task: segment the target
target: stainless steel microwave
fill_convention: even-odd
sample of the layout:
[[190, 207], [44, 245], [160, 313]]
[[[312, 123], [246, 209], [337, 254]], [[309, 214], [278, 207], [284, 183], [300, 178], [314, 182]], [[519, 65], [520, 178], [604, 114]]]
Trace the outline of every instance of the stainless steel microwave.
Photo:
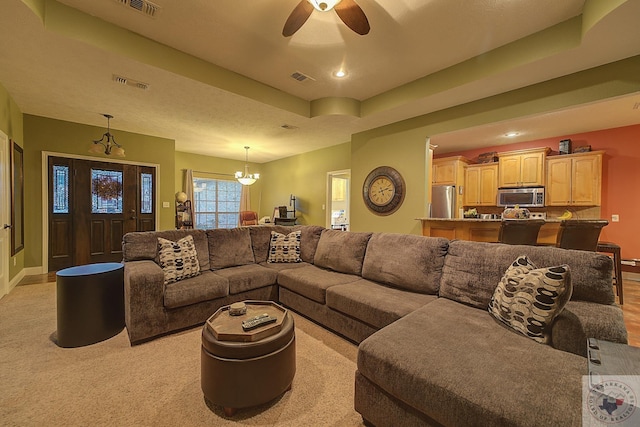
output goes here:
[[498, 189], [498, 195], [497, 206], [512, 207], [516, 205], [520, 207], [544, 207], [544, 187], [528, 187], [526, 188], [510, 188]]

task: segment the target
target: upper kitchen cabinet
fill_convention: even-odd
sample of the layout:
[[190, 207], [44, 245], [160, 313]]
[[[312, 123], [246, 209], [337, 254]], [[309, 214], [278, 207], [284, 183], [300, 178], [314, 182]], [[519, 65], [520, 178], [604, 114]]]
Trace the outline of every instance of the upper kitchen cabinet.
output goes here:
[[439, 158], [432, 160], [432, 185], [462, 185], [464, 178], [464, 167], [469, 164], [469, 160], [462, 156], [452, 156], [454, 157]]
[[567, 155], [551, 156], [547, 161], [547, 183], [545, 199], [545, 206], [600, 206], [601, 202], [602, 162], [603, 151], [590, 152]]
[[498, 163], [487, 164], [468, 165], [465, 170], [464, 206], [497, 206], [498, 170]]
[[544, 186], [545, 182], [545, 175], [544, 170], [546, 157], [550, 150], [547, 146], [544, 148], [540, 148], [499, 153], [498, 187], [523, 187]]

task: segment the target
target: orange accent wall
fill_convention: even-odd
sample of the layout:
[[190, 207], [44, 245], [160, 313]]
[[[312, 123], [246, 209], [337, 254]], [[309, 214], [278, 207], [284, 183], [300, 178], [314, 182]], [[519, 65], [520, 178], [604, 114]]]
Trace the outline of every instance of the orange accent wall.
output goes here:
[[[459, 152], [442, 154], [434, 157], [447, 157], [457, 155], [462, 155], [476, 162], [478, 155], [487, 152], [495, 151], [499, 152], [541, 147], [549, 147], [553, 150], [552, 155], [557, 153], [559, 141], [565, 139], [572, 139], [572, 148], [590, 144], [593, 151], [604, 150], [603, 165], [601, 214], [603, 218], [609, 220], [609, 225], [603, 229], [600, 239], [616, 243], [621, 246], [622, 259], [640, 259], [640, 125], [630, 126], [556, 137], [506, 145], [495, 146]], [[610, 221], [612, 213], [620, 215], [620, 221], [615, 223]]]

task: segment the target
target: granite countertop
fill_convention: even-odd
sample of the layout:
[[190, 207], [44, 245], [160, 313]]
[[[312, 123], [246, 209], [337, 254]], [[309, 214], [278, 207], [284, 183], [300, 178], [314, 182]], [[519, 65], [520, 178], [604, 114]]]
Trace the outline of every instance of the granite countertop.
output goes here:
[[[416, 218], [416, 220], [427, 221], [445, 221], [468, 222], [499, 222], [503, 220], [499, 218], [495, 219], [470, 218], [431, 218], [423, 217], [421, 218]], [[553, 218], [546, 218], [544, 222], [551, 223], [558, 223], [562, 221], [561, 219]]]

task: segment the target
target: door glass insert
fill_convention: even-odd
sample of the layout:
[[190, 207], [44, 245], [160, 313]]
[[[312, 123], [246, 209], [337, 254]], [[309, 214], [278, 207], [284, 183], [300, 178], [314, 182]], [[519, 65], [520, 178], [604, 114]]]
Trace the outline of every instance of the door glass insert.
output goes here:
[[114, 171], [95, 169], [91, 169], [91, 187], [92, 213], [101, 213], [122, 214], [122, 203], [123, 199], [122, 194], [123, 187], [122, 183], [124, 174], [120, 171]]
[[141, 213], [146, 214], [153, 213], [153, 175], [148, 173], [141, 173], [141, 184], [140, 188], [141, 194]]
[[69, 213], [69, 167], [61, 165], [53, 165], [53, 214], [65, 214]]

